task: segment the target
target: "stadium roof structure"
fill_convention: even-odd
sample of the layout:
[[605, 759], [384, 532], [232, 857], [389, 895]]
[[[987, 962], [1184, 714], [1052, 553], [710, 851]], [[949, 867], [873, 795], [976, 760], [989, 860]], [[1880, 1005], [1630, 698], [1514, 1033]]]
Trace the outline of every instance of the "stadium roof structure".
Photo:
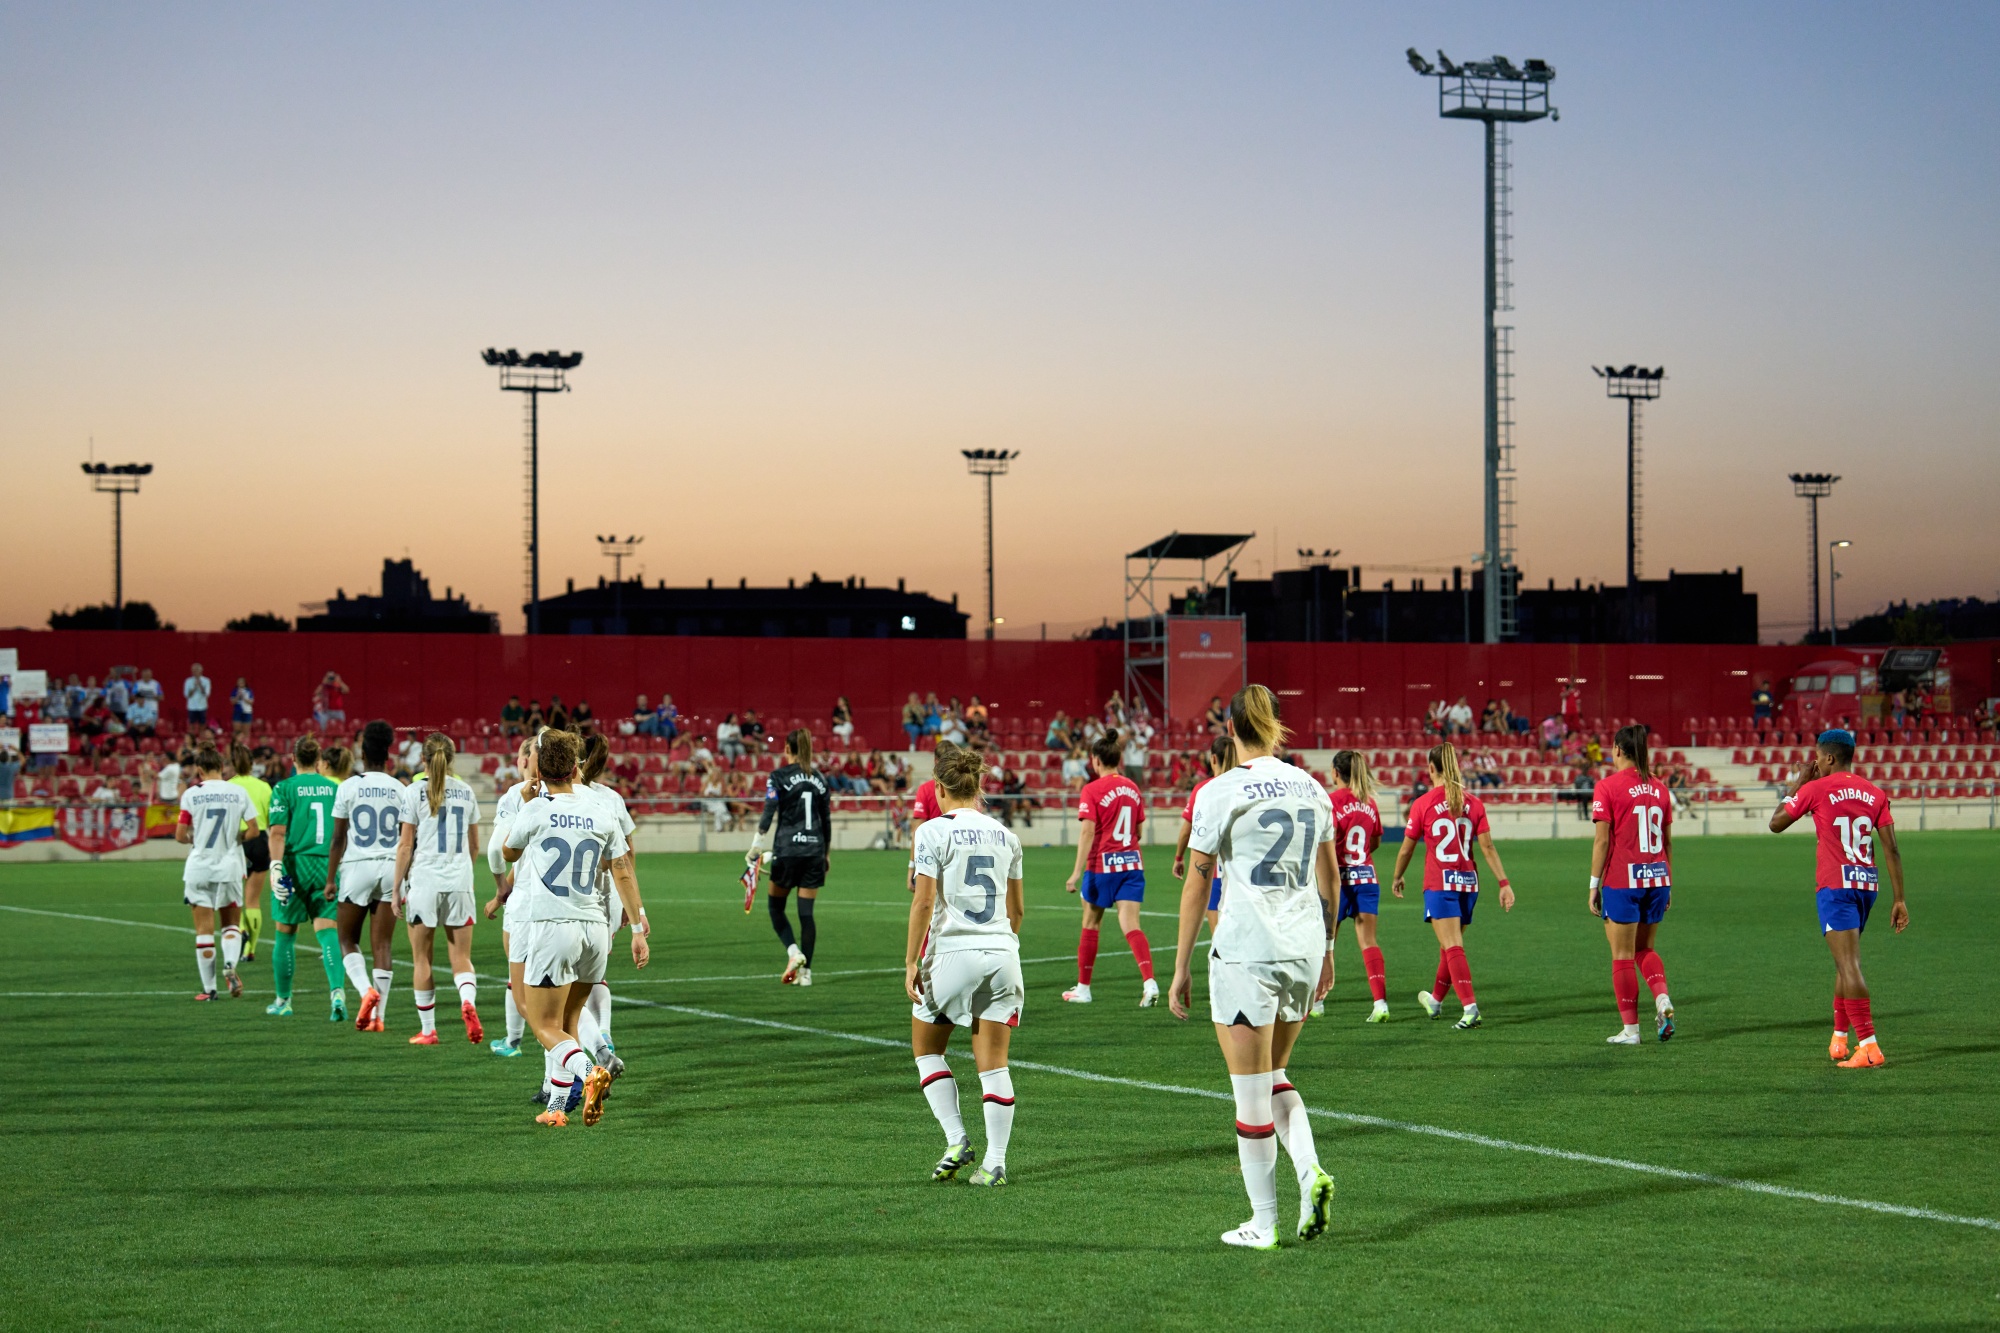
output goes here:
[[[1256, 534], [1205, 534], [1174, 531], [1126, 555], [1124, 562], [1124, 694], [1129, 702], [1140, 704], [1162, 717], [1166, 716], [1165, 675], [1168, 618], [1174, 614], [1175, 595], [1162, 592], [1161, 581], [1178, 582], [1187, 575], [1167, 576], [1160, 569], [1166, 561], [1199, 563], [1199, 600], [1205, 602], [1207, 593], [1219, 585], [1224, 589], [1224, 616], [1233, 615], [1227, 594], [1235, 561]], [[1211, 573], [1210, 562], [1220, 558], [1220, 567]]]
[[1127, 555], [1127, 559], [1157, 561], [1178, 559], [1207, 561], [1249, 541], [1254, 534], [1192, 534], [1175, 531]]

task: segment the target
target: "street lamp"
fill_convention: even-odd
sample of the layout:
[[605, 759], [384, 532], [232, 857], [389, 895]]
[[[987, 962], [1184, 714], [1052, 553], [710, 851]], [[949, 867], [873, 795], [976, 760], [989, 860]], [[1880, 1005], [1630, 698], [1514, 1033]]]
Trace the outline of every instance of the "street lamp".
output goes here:
[[1809, 586], [1811, 601], [1810, 632], [1815, 634], [1820, 630], [1819, 565], [1818, 559], [1817, 514], [1819, 500], [1831, 495], [1834, 484], [1841, 479], [1838, 475], [1818, 473], [1789, 474], [1789, 480], [1793, 483], [1796, 496], [1808, 501], [1808, 530]]
[[115, 465], [98, 462], [88, 462], [82, 465], [83, 472], [90, 477], [94, 492], [112, 494], [114, 503], [114, 628], [122, 629], [122, 501], [124, 494], [139, 494], [142, 479], [154, 470], [151, 463], [128, 463]]
[[1007, 474], [1009, 462], [1020, 455], [1018, 450], [961, 450], [971, 474], [984, 478], [986, 609], [985, 639], [994, 639], [996, 627], [1000, 622], [995, 618], [993, 477]]
[[1837, 610], [1837, 582], [1841, 576], [1835, 566], [1835, 550], [1852, 546], [1851, 540], [1835, 540], [1828, 543], [1829, 589], [1828, 587], [1830, 645], [1837, 646], [1838, 623]]
[[581, 363], [583, 353], [534, 352], [524, 355], [513, 349], [487, 348], [480, 355], [485, 364], [499, 368], [501, 389], [526, 393], [528, 402], [527, 425], [526, 531], [527, 545], [527, 628], [530, 635], [539, 631], [538, 401], [542, 393], [569, 391], [564, 374]]

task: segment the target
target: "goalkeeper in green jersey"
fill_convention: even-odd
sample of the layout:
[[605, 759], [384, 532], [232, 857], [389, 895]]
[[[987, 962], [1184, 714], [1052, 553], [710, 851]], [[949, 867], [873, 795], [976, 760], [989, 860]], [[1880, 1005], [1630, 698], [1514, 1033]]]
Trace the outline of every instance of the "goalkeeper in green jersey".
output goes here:
[[296, 964], [296, 931], [309, 921], [320, 943], [320, 957], [331, 992], [330, 1022], [346, 1020], [344, 981], [336, 924], [334, 895], [328, 885], [327, 867], [336, 783], [321, 770], [319, 742], [307, 735], [294, 744], [295, 774], [270, 789], [270, 855], [273, 866], [274, 922], [273, 962], [276, 998], [265, 1012], [278, 1017], [292, 1014], [291, 998]]

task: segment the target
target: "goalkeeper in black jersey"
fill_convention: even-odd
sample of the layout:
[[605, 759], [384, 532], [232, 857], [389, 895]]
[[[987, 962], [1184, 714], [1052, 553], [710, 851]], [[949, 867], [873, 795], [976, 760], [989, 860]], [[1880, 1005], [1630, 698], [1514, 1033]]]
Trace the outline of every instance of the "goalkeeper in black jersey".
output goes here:
[[[830, 844], [828, 790], [824, 777], [813, 767], [811, 734], [802, 728], [789, 734], [784, 753], [785, 763], [769, 776], [758, 832], [747, 857], [753, 867], [767, 848], [771, 851], [771, 886], [766, 900], [774, 931], [787, 950], [787, 964], [781, 984], [811, 985], [810, 969], [816, 938], [814, 907], [818, 890], [824, 885]], [[799, 929], [796, 939], [785, 911], [786, 896], [795, 888], [799, 895]]]

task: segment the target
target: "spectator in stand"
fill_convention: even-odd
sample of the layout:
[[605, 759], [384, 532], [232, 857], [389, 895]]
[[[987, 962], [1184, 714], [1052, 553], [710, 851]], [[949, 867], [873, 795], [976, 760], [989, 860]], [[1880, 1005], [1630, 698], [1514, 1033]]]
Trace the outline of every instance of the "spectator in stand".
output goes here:
[[531, 699], [528, 704], [524, 727], [525, 734], [530, 737], [537, 736], [547, 724], [546, 717], [538, 699]]
[[742, 739], [742, 727], [735, 712], [729, 712], [716, 728], [715, 737], [717, 749], [724, 758], [732, 759], [744, 757], [747, 752]]
[[1441, 699], [1430, 704], [1426, 711], [1423, 730], [1428, 734], [1444, 738], [1449, 732], [1449, 703]]
[[990, 712], [978, 695], [972, 695], [969, 703], [961, 715], [969, 733], [976, 738], [984, 739], [990, 732]]
[[1058, 709], [1049, 724], [1045, 734], [1044, 745], [1047, 750], [1058, 752], [1067, 752], [1073, 745], [1069, 719], [1063, 710]]
[[0, 743], [0, 802], [11, 801], [15, 798], [16, 785], [22, 766], [22, 757], [19, 751], [4, 743]]
[[350, 688], [337, 672], [328, 670], [313, 691], [312, 702], [313, 714], [318, 728], [323, 731], [331, 727], [334, 723], [346, 721], [345, 698]]
[[1479, 728], [1482, 733], [1498, 734], [1507, 731], [1507, 724], [1500, 702], [1490, 696], [1481, 713]]
[[851, 708], [848, 699], [844, 696], [838, 696], [831, 712], [831, 733], [845, 743], [851, 741], [854, 733], [854, 725]]
[[1002, 820], [1011, 828], [1017, 814], [1023, 827], [1032, 827], [1032, 815], [1033, 801], [1027, 796], [1024, 776], [1017, 768], [1008, 771], [1000, 788], [1002, 795]]
[[1753, 687], [1751, 698], [1754, 719], [1761, 722], [1769, 719], [1773, 715], [1775, 704], [1773, 693], [1769, 681], [1760, 678]]
[[709, 746], [705, 736], [696, 735], [687, 758], [679, 766], [680, 771], [699, 774], [715, 766], [716, 756]]
[[1544, 719], [1541, 728], [1541, 745], [1546, 750], [1555, 751], [1560, 749], [1565, 733], [1565, 729], [1559, 716], [1552, 714]]
[[917, 692], [911, 691], [901, 713], [901, 724], [908, 741], [908, 748], [912, 753], [916, 750], [923, 732], [923, 707]]
[[133, 700], [148, 699], [155, 705], [155, 717], [162, 693], [160, 684], [150, 668], [143, 668], [132, 687]]
[[1127, 710], [1125, 702], [1121, 694], [1116, 691], [1105, 700], [1102, 716], [1104, 730], [1123, 730], [1127, 721]]
[[[39, 712], [39, 720], [45, 722], [68, 721], [70, 714], [67, 690], [58, 683], [51, 681]], [[27, 707], [27, 701], [23, 700], [23, 706]]]
[[632, 715], [620, 721], [617, 729], [619, 735], [627, 737], [638, 735], [657, 736], [657, 718], [645, 693], [636, 697]]
[[679, 735], [680, 716], [671, 694], [665, 694], [657, 709], [656, 714], [659, 735], [671, 741]]
[[156, 733], [158, 722], [159, 706], [157, 694], [135, 696], [129, 704], [126, 713], [126, 724], [129, 732], [135, 736], [150, 737]]
[[1150, 727], [1138, 722], [1125, 732], [1122, 759], [1123, 771], [1126, 777], [1143, 790], [1146, 785], [1149, 751]]
[[1982, 736], [1990, 740], [1996, 729], [1995, 722], [1994, 699], [1983, 699], [1975, 707], [1972, 717], [1973, 725]]
[[571, 728], [587, 740], [596, 732], [594, 714], [587, 700], [580, 699], [570, 718]]
[[1067, 754], [1061, 766], [1061, 776], [1065, 785], [1072, 791], [1078, 791], [1085, 782], [1089, 780], [1090, 774], [1087, 749], [1081, 745], [1075, 745]]
[[179, 800], [183, 777], [183, 768], [178, 757], [168, 756], [165, 763], [154, 774], [154, 800], [160, 803], [173, 804]]
[[547, 726], [553, 730], [565, 731], [570, 729], [570, 716], [559, 695], [552, 694], [547, 713]]
[[727, 831], [730, 820], [729, 807], [725, 797], [725, 790], [719, 769], [711, 767], [704, 772], [701, 782], [702, 806], [711, 819], [713, 830], [718, 833]]
[[214, 683], [204, 674], [202, 664], [198, 662], [191, 665], [189, 674], [182, 685], [188, 723], [190, 727], [206, 726], [208, 706]]
[[740, 723], [742, 739], [746, 749], [753, 753], [759, 753], [765, 748], [766, 738], [765, 728], [761, 722], [755, 709], [746, 709]]
[[248, 685], [245, 677], [239, 676], [230, 698], [232, 714], [232, 726], [235, 731], [247, 733], [254, 723], [254, 693]]
[[1497, 760], [1490, 750], [1481, 749], [1471, 752], [1469, 756], [1470, 777], [1473, 784], [1483, 788], [1496, 788], [1502, 785], [1502, 774]]
[[105, 690], [105, 702], [113, 717], [120, 722], [125, 722], [131, 700], [131, 691], [125, 676], [129, 668], [114, 667], [107, 679]]
[[1466, 696], [1460, 695], [1446, 712], [1446, 719], [1453, 736], [1464, 736], [1472, 734], [1474, 723], [1474, 715]]
[[863, 760], [858, 752], [850, 751], [841, 766], [838, 775], [847, 791], [859, 795], [865, 795], [871, 793], [870, 770], [868, 764]]
[[[81, 715], [85, 696], [84, 688], [79, 675], [71, 673], [68, 678], [67, 685], [60, 691], [61, 695], [60, 703], [63, 717], [74, 718]], [[52, 705], [56, 702], [57, 689], [52, 688], [49, 692], [49, 699]]]
[[1227, 730], [1227, 709], [1220, 696], [1212, 696], [1205, 717], [1205, 725], [1212, 736], [1225, 734]]
[[[518, 695], [510, 695], [500, 714], [500, 723], [502, 735], [509, 738], [518, 738], [524, 734], [526, 715]], [[645, 696], [640, 696], [642, 704]]]
[[926, 694], [922, 710], [923, 735], [935, 737], [942, 727], [943, 707], [934, 691]]
[[966, 745], [970, 739], [964, 723], [954, 706], [948, 704], [941, 715], [938, 735], [939, 739], [949, 741], [956, 745]]
[[1581, 727], [1581, 690], [1575, 683], [1570, 683], [1561, 697], [1560, 712], [1566, 731], [1578, 731]]

